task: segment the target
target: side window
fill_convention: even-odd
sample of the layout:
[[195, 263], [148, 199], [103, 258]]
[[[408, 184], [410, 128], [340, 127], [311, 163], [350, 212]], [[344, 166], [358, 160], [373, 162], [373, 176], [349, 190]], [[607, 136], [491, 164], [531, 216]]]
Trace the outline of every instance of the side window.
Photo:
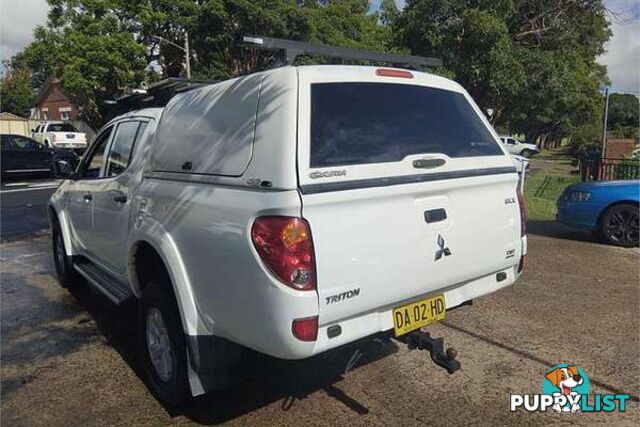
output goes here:
[[16, 135], [13, 136], [13, 141], [18, 150], [36, 150], [40, 149], [40, 145], [36, 142], [28, 138]]
[[81, 178], [92, 179], [100, 177], [100, 171], [105, 158], [105, 150], [111, 134], [113, 127], [111, 126], [101, 133], [96, 139], [93, 145], [92, 150], [87, 160], [83, 162], [83, 169], [81, 173]]
[[106, 176], [110, 177], [119, 175], [126, 169], [130, 162], [134, 141], [141, 123], [137, 121], [132, 121], [130, 122], [125, 122], [118, 125], [108, 156], [106, 174]]
[[508, 138], [507, 140], [507, 144], [510, 145], [514, 145], [515, 143], [514, 139], [512, 138]]

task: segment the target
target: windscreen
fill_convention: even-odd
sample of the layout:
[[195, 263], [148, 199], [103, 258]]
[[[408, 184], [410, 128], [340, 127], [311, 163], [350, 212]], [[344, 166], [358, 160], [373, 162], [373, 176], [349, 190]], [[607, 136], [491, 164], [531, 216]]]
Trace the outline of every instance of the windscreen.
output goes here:
[[50, 124], [48, 128], [49, 133], [50, 132], [77, 132], [76, 128], [72, 125], [67, 123], [63, 123], [59, 124]]
[[400, 161], [409, 155], [436, 153], [444, 154], [452, 158], [501, 155], [502, 151], [467, 99], [460, 93], [427, 87], [401, 84], [373, 83], [318, 83], [311, 86], [311, 126], [310, 167], [315, 168], [336, 166]]

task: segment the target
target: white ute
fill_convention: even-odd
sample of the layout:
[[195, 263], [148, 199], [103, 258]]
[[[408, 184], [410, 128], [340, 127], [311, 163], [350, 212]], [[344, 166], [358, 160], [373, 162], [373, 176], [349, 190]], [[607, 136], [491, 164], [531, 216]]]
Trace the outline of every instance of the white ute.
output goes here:
[[536, 154], [538, 154], [540, 151], [536, 144], [527, 143], [523, 143], [511, 136], [499, 136], [500, 140], [506, 147], [508, 151], [512, 154], [524, 157], [525, 158], [529, 158]]
[[87, 145], [86, 136], [85, 132], [79, 132], [71, 123], [50, 121], [39, 124], [32, 132], [32, 137], [39, 142], [47, 147], [71, 149], [81, 151], [85, 149]]
[[[197, 88], [175, 95], [164, 108], [138, 110], [114, 119], [101, 130], [76, 170], [63, 162], [58, 169], [68, 177], [52, 197], [50, 206], [56, 267], [63, 285], [78, 285], [80, 276], [117, 303], [130, 299], [139, 301], [149, 385], [167, 405], [180, 405], [190, 393], [194, 395], [225, 386], [243, 347], [284, 359], [304, 359], [373, 335], [407, 337], [428, 323], [444, 318], [446, 311], [514, 283], [522, 269], [526, 252], [523, 205], [514, 164], [479, 108], [459, 84], [431, 74], [395, 68], [327, 65], [279, 68]], [[450, 371], [455, 370], [453, 353], [441, 359]]]

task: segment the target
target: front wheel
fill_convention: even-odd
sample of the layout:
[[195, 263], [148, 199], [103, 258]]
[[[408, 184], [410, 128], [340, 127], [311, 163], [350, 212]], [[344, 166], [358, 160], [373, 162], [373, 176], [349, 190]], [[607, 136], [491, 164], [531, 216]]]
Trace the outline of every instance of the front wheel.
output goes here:
[[606, 241], [612, 244], [624, 247], [629, 247], [638, 246], [639, 242], [639, 207], [636, 205], [626, 203], [613, 206], [607, 210], [602, 218], [601, 225], [601, 232]]
[[190, 396], [187, 368], [187, 353], [185, 339], [176, 302], [167, 279], [161, 284], [153, 282], [146, 284], [143, 295], [140, 313], [140, 335], [143, 347], [145, 367], [149, 385], [153, 392], [160, 401], [173, 410], [181, 410]]
[[53, 223], [52, 232], [52, 249], [55, 267], [59, 283], [63, 288], [71, 288], [78, 284], [82, 279], [80, 275], [73, 268], [71, 257], [66, 254], [64, 239], [60, 225], [56, 218]]
[[521, 155], [526, 158], [530, 158], [533, 154], [533, 151], [528, 149], [526, 149], [521, 152]]

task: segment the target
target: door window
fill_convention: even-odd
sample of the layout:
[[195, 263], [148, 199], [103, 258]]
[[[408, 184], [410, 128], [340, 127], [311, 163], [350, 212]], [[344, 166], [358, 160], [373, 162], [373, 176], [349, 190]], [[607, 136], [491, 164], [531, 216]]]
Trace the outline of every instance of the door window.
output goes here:
[[29, 138], [21, 136], [15, 135], [12, 138], [15, 145], [19, 150], [28, 150], [32, 151], [41, 149], [41, 146], [35, 141]]
[[111, 134], [113, 127], [111, 126], [101, 133], [96, 139], [93, 145], [91, 152], [87, 158], [83, 163], [83, 169], [81, 173], [81, 177], [87, 179], [94, 179], [100, 177], [100, 173], [105, 157], [105, 150]]
[[106, 172], [106, 176], [110, 177], [119, 175], [126, 169], [130, 162], [135, 139], [141, 123], [137, 121], [132, 121], [119, 124], [116, 130], [108, 157]]

